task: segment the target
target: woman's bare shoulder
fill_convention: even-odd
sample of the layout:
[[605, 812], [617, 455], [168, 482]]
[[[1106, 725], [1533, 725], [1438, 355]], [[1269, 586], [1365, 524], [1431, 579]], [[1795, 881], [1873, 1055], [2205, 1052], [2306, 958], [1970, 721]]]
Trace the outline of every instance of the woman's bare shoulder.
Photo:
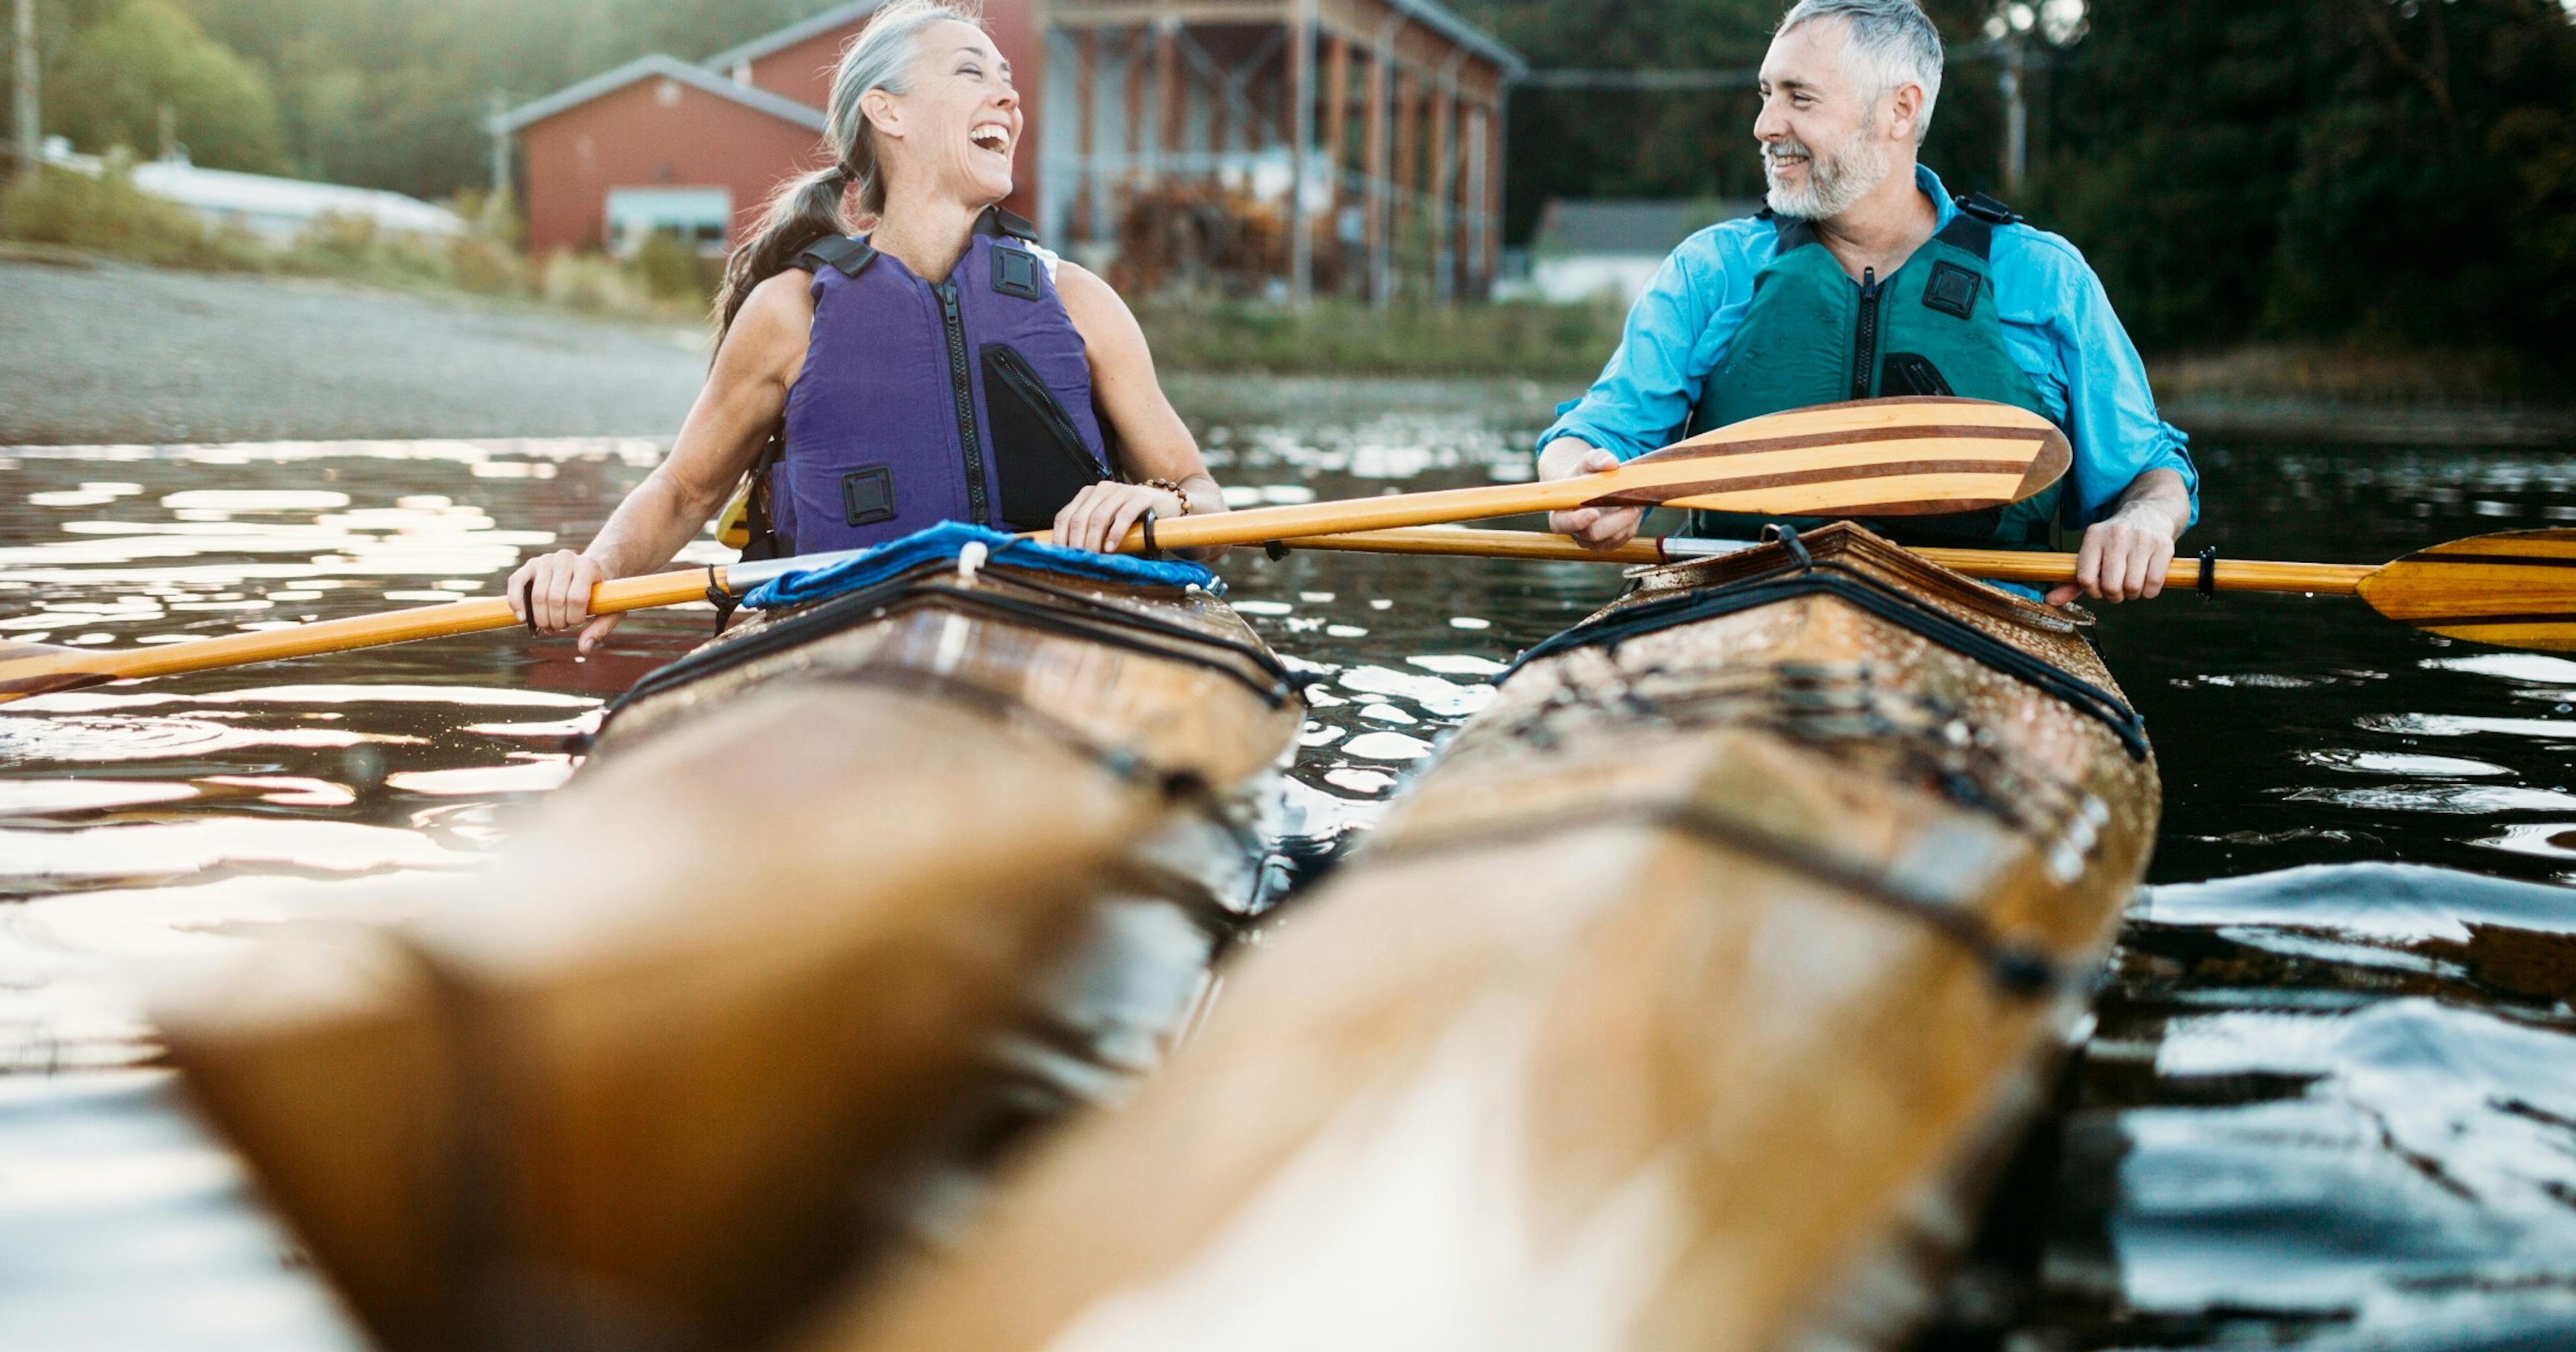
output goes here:
[[800, 327], [810, 325], [815, 310], [811, 289], [815, 274], [805, 269], [787, 268], [757, 284], [748, 295], [736, 320], [737, 329], [746, 324], [769, 326], [790, 322]]
[[724, 336], [718, 364], [737, 363], [760, 367], [780, 367], [800, 362], [814, 318], [814, 303], [810, 292], [812, 273], [799, 269], [787, 269], [755, 285]]

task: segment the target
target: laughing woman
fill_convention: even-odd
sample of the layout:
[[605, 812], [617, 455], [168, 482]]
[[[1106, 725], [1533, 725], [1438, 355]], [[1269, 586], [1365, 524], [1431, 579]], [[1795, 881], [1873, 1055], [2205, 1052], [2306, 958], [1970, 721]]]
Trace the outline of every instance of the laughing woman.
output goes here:
[[[976, 22], [938, 0], [900, 0], [880, 10], [837, 65], [827, 117], [837, 163], [784, 186], [763, 229], [731, 256], [721, 299], [720, 343], [711, 374], [667, 459], [622, 502], [589, 548], [532, 559], [510, 579], [509, 595], [548, 633], [581, 628], [579, 647], [588, 653], [620, 618], [586, 614], [593, 584], [662, 567], [702, 529], [748, 472], [779, 554], [859, 548], [953, 519], [1015, 530], [1053, 529], [1057, 543], [1105, 552], [1142, 519], [1225, 510], [1193, 439], [1161, 391], [1142, 332], [1119, 296], [1100, 278], [1037, 247], [1026, 224], [1002, 211], [1025, 118], [1008, 65]], [[845, 201], [875, 225], [864, 238], [849, 234]]]

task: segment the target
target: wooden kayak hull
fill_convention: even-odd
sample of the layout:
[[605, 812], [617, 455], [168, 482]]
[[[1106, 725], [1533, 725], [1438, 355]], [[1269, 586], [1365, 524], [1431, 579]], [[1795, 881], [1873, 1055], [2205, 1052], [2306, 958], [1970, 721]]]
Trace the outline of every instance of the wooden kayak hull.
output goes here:
[[1110, 1010], [1048, 993], [1133, 947], [1137, 908], [1205, 911], [1209, 899], [1141, 851], [1162, 836], [1214, 837], [1239, 875], [1241, 844], [1210, 823], [1224, 796], [1281, 761], [1303, 709], [1257, 636], [1215, 597], [990, 571], [967, 581], [931, 569], [892, 591], [759, 621], [715, 641], [615, 710], [575, 782], [542, 803], [492, 863], [428, 901], [417, 921], [390, 931], [353, 928], [267, 945], [251, 962], [171, 994], [158, 1013], [188, 1083], [375, 1334], [393, 1348], [717, 1346], [757, 1332], [895, 1225], [907, 1183], [963, 1160], [1036, 1090], [1018, 1044], [1041, 1043], [1080, 1073], [1114, 1076], [1185, 1009]]
[[[1225, 1004], [1131, 1107], [1053, 1139], [1015, 1182], [989, 1228], [956, 1255], [865, 1286], [796, 1346], [805, 1349], [1495, 1348], [1773, 1348], [1884, 1345], [1920, 1310], [1924, 1276], [1965, 1236], [1972, 1185], [2036, 1102], [2033, 1088], [2074, 1024], [2153, 841], [2159, 794], [2153, 761], [2106, 722], [1834, 594], [1812, 593], [1530, 662], [1458, 736], [1369, 848], [1230, 971]], [[1814, 562], [1879, 584], [2117, 696], [2106, 670], [2069, 618], [1923, 564], [1854, 527], [1808, 535]], [[1644, 574], [1614, 613], [1784, 567], [1774, 549]]]

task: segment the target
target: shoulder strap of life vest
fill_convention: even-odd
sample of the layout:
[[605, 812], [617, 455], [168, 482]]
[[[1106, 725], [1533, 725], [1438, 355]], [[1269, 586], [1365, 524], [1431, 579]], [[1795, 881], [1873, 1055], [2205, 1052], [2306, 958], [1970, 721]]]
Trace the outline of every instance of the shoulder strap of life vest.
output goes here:
[[799, 253], [791, 262], [790, 267], [818, 272], [825, 267], [831, 267], [854, 279], [877, 254], [865, 239], [848, 236], [826, 236]]
[[977, 233], [995, 237], [1009, 237], [1031, 245], [1037, 243], [1037, 227], [1031, 222], [996, 205], [987, 208], [978, 218], [975, 227]]
[[1950, 223], [1936, 237], [1983, 260], [1990, 258], [1993, 232], [2000, 227], [2021, 222], [2022, 218], [2001, 202], [1981, 192], [1958, 195], [1954, 200], [1957, 211]]

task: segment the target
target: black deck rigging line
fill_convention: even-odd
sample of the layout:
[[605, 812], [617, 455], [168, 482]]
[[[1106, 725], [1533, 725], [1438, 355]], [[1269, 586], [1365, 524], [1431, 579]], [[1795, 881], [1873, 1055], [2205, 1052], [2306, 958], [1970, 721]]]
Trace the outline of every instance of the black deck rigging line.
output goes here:
[[1779, 568], [1731, 583], [1646, 601], [1575, 626], [1525, 651], [1500, 680], [1507, 681], [1535, 660], [1579, 648], [1601, 646], [1613, 652], [1628, 639], [1809, 595], [1830, 594], [1978, 663], [2032, 685], [2114, 730], [2132, 759], [2144, 760], [2150, 752], [2142, 718], [2120, 698], [2056, 665], [1965, 624], [1907, 594], [1835, 560], [1813, 561], [1791, 533], [1783, 531], [1780, 542], [1790, 547], [1794, 560]]
[[[966, 610], [980, 610], [1023, 626], [1071, 636], [1206, 668], [1245, 685], [1272, 707], [1283, 705], [1299, 683], [1275, 656], [1258, 645], [1199, 631], [1068, 590], [1056, 588], [999, 569], [978, 574], [1047, 597], [1053, 604], [1039, 604], [941, 583], [951, 566], [938, 564], [833, 598], [736, 641], [683, 658], [647, 674], [609, 705], [603, 723], [634, 703], [700, 679], [795, 648], [822, 635], [870, 621], [885, 612], [936, 599]], [[1245, 671], [1245, 663], [1272, 679], [1267, 684]], [[1172, 641], [1167, 644], [1135, 636], [1141, 632]]]
[[1230, 811], [1226, 797], [1196, 769], [1171, 767], [1147, 760], [1133, 751], [1103, 743], [1067, 722], [981, 686], [895, 663], [865, 662], [856, 667], [833, 672], [823, 679], [936, 697], [1005, 724], [1033, 729], [1102, 767], [1113, 776], [1147, 788], [1168, 803], [1195, 810], [1227, 833], [1249, 858], [1258, 859], [1265, 851], [1265, 843]]
[[1849, 889], [1882, 906], [1923, 923], [1973, 955], [1999, 989], [2016, 998], [2032, 998], [2077, 987], [2083, 978], [2040, 948], [2000, 933], [1985, 917], [1951, 901], [1907, 886], [1901, 879], [1854, 862], [1831, 858], [1697, 803], [1655, 805], [1611, 802], [1535, 821], [1519, 818], [1407, 839], [1403, 834], [1368, 846], [1372, 857], [1436, 854], [1500, 843], [1516, 843], [1599, 826], [1634, 825], [1664, 828], [1777, 863], [1806, 876]]

